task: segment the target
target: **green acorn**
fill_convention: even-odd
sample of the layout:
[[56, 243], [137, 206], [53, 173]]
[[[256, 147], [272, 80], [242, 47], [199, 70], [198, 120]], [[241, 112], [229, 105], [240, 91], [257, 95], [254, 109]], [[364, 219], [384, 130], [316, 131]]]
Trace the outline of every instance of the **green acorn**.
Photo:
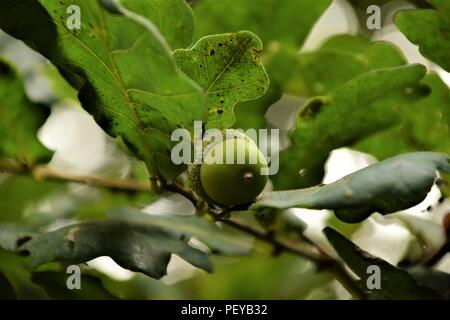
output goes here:
[[262, 192], [266, 185], [269, 177], [261, 172], [268, 169], [268, 165], [264, 156], [253, 141], [244, 134], [238, 131], [228, 129], [227, 132], [222, 132], [223, 140], [204, 143], [203, 148], [204, 152], [197, 154], [197, 161], [201, 156], [201, 163], [191, 165], [189, 168], [189, 176], [193, 190], [202, 198], [207, 202], [222, 206], [240, 205], [252, 202]]

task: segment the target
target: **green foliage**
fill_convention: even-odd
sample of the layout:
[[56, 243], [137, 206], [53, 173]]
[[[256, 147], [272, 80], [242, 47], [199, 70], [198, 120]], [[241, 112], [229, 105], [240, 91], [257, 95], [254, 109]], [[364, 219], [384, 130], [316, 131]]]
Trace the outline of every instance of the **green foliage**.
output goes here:
[[421, 9], [407, 10], [399, 12], [395, 19], [395, 23], [402, 33], [412, 42], [418, 45], [421, 53], [426, 57], [432, 60], [448, 71], [450, 71], [450, 62], [448, 55], [450, 48], [450, 19], [449, 14], [450, 6], [447, 1], [435, 0], [428, 0], [436, 9]]
[[262, 44], [257, 36], [249, 32], [244, 31], [235, 33], [203, 37], [190, 49], [175, 50], [174, 55], [180, 68], [203, 88], [207, 96], [209, 112], [207, 127], [221, 129], [229, 127], [234, 123], [233, 107], [238, 102], [255, 99], [264, 94], [269, 84], [269, 80], [259, 57], [259, 53], [262, 49]]
[[446, 153], [450, 153], [449, 125], [450, 121], [450, 91], [447, 85], [434, 73], [428, 73], [423, 80], [423, 83], [430, 88], [430, 93], [422, 99], [415, 101], [408, 105], [404, 112], [399, 113], [399, 122], [395, 125], [359, 141], [354, 147], [359, 150], [372, 154], [379, 159], [384, 159], [400, 153], [424, 150], [431, 150]]
[[344, 83], [359, 75], [369, 71], [381, 68], [400, 66], [406, 62], [400, 51], [393, 45], [383, 42], [369, 42], [365, 37], [342, 34], [328, 38], [319, 49], [311, 52], [304, 52], [300, 53], [294, 48], [284, 45], [272, 45], [265, 49], [263, 60], [271, 81], [270, 90], [260, 99], [245, 103], [237, 108], [237, 128], [259, 128], [264, 126], [261, 122], [268, 107], [280, 98], [283, 93], [304, 97], [312, 97], [318, 95], [328, 94]]
[[329, 274], [316, 272], [313, 266], [308, 266], [307, 262], [285, 254], [276, 257], [258, 254], [237, 261], [220, 259], [215, 259], [216, 265], [220, 266], [214, 273], [207, 277], [198, 276], [187, 281], [179, 286], [179, 290], [186, 287], [191, 289], [190, 294], [198, 299], [292, 299], [315, 299], [314, 292], [323, 291], [324, 298], [334, 299], [335, 295], [329, 285], [332, 278]]
[[[438, 185], [446, 198], [450, 168], [450, 89], [438, 75], [417, 64], [410, 64], [396, 44], [371, 40], [361, 35], [339, 34], [326, 39], [312, 51], [306, 51], [304, 45], [319, 18], [331, 4], [331, 0], [203, 0], [192, 2], [181, 0], [80, 0], [75, 4], [81, 8], [81, 30], [68, 27], [70, 0], [0, 0], [0, 28], [46, 58], [50, 63], [36, 67], [20, 59], [20, 73], [8, 62], [0, 57], [0, 299], [193, 299], [214, 298], [219, 299], [342, 298], [333, 281], [338, 280], [352, 296], [373, 299], [449, 299], [449, 275], [429, 267], [448, 251], [448, 244], [440, 248], [437, 240], [444, 233], [440, 224], [397, 213], [396, 221], [409, 230], [415, 240], [401, 259], [404, 270], [369, 254], [348, 240], [373, 213], [390, 214], [419, 204], [434, 185]], [[267, 191], [251, 204], [220, 206], [196, 191], [187, 179], [184, 165], [175, 165], [169, 156], [174, 145], [170, 135], [177, 128], [193, 130], [194, 121], [203, 121], [203, 128], [263, 128], [282, 122], [284, 131], [293, 122], [289, 146], [280, 153], [280, 172], [271, 178], [275, 191]], [[70, 159], [61, 158], [59, 149], [50, 165], [51, 152], [43, 146], [36, 135], [49, 115], [50, 106], [35, 103], [25, 94], [43, 79], [52, 91], [44, 101], [47, 105], [67, 99], [82, 106], [112, 139], [104, 137], [106, 149], [116, 142], [124, 160], [116, 172], [99, 168], [89, 174], [72, 172]], [[422, 54], [448, 71], [450, 11], [448, 0], [410, 0], [418, 8], [395, 13], [396, 4], [393, 0], [349, 1], [360, 21], [359, 34], [370, 35], [372, 31], [364, 30], [367, 5], [381, 5], [384, 17], [394, 16], [395, 24]], [[382, 161], [322, 186], [325, 163], [333, 149], [349, 147], [369, 153]], [[315, 215], [310, 221], [290, 208], [333, 209], [334, 215], [326, 216], [324, 234], [338, 255], [329, 255], [313, 232]], [[115, 280], [87, 261], [103, 256], [111, 257], [119, 266], [135, 272], [129, 280]], [[67, 290], [67, 264], [79, 264], [83, 290]], [[286, 94], [303, 103], [294, 118], [283, 115], [284, 99], [273, 105]], [[371, 291], [366, 285], [371, 264], [381, 269], [381, 290]], [[225, 182], [213, 190], [249, 192], [248, 188], [231, 188]], [[160, 214], [145, 214], [142, 209], [157, 200], [151, 207]], [[185, 261], [173, 260], [174, 272], [167, 266], [174, 255]], [[342, 260], [360, 280], [340, 266]], [[446, 205], [442, 198], [436, 205], [440, 211]], [[6, 48], [0, 34], [0, 53]], [[185, 210], [196, 215], [175, 215]], [[378, 216], [384, 224], [394, 220]], [[178, 192], [178, 198], [163, 192]], [[8, 37], [7, 44], [16, 44]]]
[[30, 166], [36, 163], [48, 160], [52, 153], [41, 144], [36, 135], [38, 130], [46, 120], [50, 111], [48, 106], [37, 104], [28, 100], [23, 87], [22, 81], [17, 72], [11, 65], [0, 58], [0, 134], [2, 141], [0, 145], [0, 156], [6, 158], [11, 158], [24, 163]]
[[293, 207], [300, 207], [314, 209], [332, 209], [339, 219], [348, 223], [356, 223], [364, 220], [374, 212], [386, 214], [409, 208], [421, 202], [426, 196], [435, 182], [437, 169], [450, 173], [450, 158], [444, 154], [425, 152], [416, 152], [397, 156], [380, 162], [355, 172], [333, 183], [304, 189], [269, 192], [265, 193], [252, 205], [253, 209], [269, 207], [281, 209]]
[[292, 80], [287, 85], [287, 92], [293, 94], [301, 96], [313, 96], [326, 94], [331, 92], [345, 82], [357, 76], [375, 69], [394, 67], [404, 65], [406, 61], [399, 50], [394, 46], [385, 42], [370, 42], [365, 38], [361, 36], [343, 35], [338, 35], [328, 39], [317, 51], [311, 52], [301, 53], [296, 56], [297, 63], [295, 73]]
[[[290, 136], [292, 141], [291, 146], [280, 153], [280, 170], [274, 181], [276, 188], [281, 189], [310, 186], [321, 182], [324, 172], [324, 164], [330, 152], [337, 148], [351, 145], [363, 138], [385, 129], [397, 123], [401, 112], [413, 102], [426, 96], [429, 92], [429, 88], [421, 84], [427, 70], [421, 65], [409, 65], [398, 67], [378, 69], [361, 75], [349, 81], [332, 91], [329, 95], [310, 99], [300, 110], [296, 119], [295, 129]], [[300, 178], [298, 174], [301, 170], [305, 173]]]
[[118, 221], [107, 221], [90, 221], [69, 226], [33, 237], [19, 248], [22, 254], [30, 254], [32, 258], [32, 266], [37, 267], [45, 263], [56, 261], [62, 261], [74, 264], [85, 262], [100, 256], [109, 256], [120, 265], [128, 269], [141, 272], [155, 278], [160, 278], [166, 274], [166, 269], [172, 253], [176, 254], [192, 264], [207, 271], [212, 272], [211, 261], [205, 253], [188, 245], [185, 241], [161, 229], [148, 226]]
[[328, 0], [309, 1], [307, 0], [261, 0], [251, 1], [229, 0], [203, 0], [194, 6], [194, 12], [196, 17], [197, 37], [215, 33], [234, 32], [241, 30], [248, 30], [260, 35], [263, 43], [267, 44], [271, 41], [280, 41], [294, 46], [298, 48], [302, 45], [316, 21], [329, 5], [332, 1]]
[[281, 95], [281, 89], [286, 81], [290, 78], [295, 68], [292, 68], [297, 51], [304, 43], [310, 31], [320, 16], [330, 4], [330, 0], [318, 0], [314, 1], [302, 0], [260, 0], [250, 1], [228, 0], [201, 0], [193, 6], [196, 19], [196, 34], [197, 38], [211, 34], [220, 33], [236, 32], [242, 30], [248, 30], [258, 35], [262, 41], [265, 48], [260, 57], [266, 68], [270, 78], [270, 87], [266, 94], [257, 100], [240, 103], [236, 106], [236, 122], [235, 127], [244, 129], [251, 128], [257, 129], [266, 127], [264, 116], [266, 111]]
[[0, 181], [0, 222], [21, 222], [26, 209], [37, 203], [38, 201], [46, 196], [50, 195], [58, 190], [63, 190], [64, 188], [59, 183], [45, 182], [37, 182], [32, 178], [25, 176], [9, 176]]
[[[191, 45], [193, 41], [194, 31], [194, 19], [192, 11], [185, 0], [123, 0], [119, 2], [126, 8], [144, 17], [154, 23], [172, 49], [185, 48]], [[103, 3], [114, 2], [114, 0], [103, 0]]]
[[[131, 19], [109, 13], [99, 5], [98, 1], [85, 0], [77, 3], [81, 11], [92, 14], [83, 16], [83, 22], [86, 32], [68, 29], [60, 15], [73, 2], [67, 1], [27, 1], [20, 3], [5, 0], [0, 3], [0, 27], [11, 35], [24, 40], [55, 64], [73, 79], [72, 84], [80, 90], [78, 96], [84, 108], [90, 112], [102, 128], [112, 136], [121, 136], [138, 157], [144, 160], [152, 167], [156, 166], [165, 177], [172, 177], [177, 171], [170, 162], [170, 135], [173, 130], [179, 127], [191, 128], [193, 121], [205, 119], [207, 110], [199, 87], [179, 71], [165, 43], [150, 28]], [[43, 31], [35, 33], [36, 25]]]

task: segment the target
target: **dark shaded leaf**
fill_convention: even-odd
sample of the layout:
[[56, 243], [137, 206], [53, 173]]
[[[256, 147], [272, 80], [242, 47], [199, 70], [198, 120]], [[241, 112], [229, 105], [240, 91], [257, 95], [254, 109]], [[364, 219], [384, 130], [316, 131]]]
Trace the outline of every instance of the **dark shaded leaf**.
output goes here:
[[247, 239], [229, 234], [219, 228], [214, 224], [206, 221], [196, 216], [155, 215], [145, 214], [138, 210], [129, 208], [115, 210], [108, 214], [111, 218], [133, 223], [152, 228], [158, 228], [173, 235], [175, 237], [188, 239], [193, 237], [207, 245], [213, 253], [217, 253], [231, 255], [246, 255], [252, 253], [252, 242]]
[[48, 297], [44, 290], [30, 281], [30, 259], [28, 258], [20, 257], [10, 252], [0, 249], [0, 273], [2, 273], [8, 281], [15, 293], [16, 299], [48, 299]]
[[119, 221], [92, 221], [69, 226], [33, 237], [20, 248], [22, 253], [30, 252], [32, 259], [32, 265], [36, 267], [45, 263], [55, 261], [62, 261], [73, 264], [85, 262], [100, 256], [109, 256], [121, 266], [129, 270], [141, 272], [158, 279], [165, 275], [167, 266], [173, 253], [195, 266], [212, 273], [212, 265], [208, 256], [200, 250], [190, 247], [184, 240], [153, 226], [141, 225]]
[[376, 295], [381, 296], [385, 299], [405, 299], [409, 300], [424, 299], [443, 299], [437, 292], [430, 288], [419, 285], [409, 273], [393, 266], [382, 259], [372, 256], [354, 244], [332, 228], [327, 227], [323, 231], [333, 247], [344, 261], [361, 280], [361, 287], [365, 284], [370, 275], [367, 271], [370, 266], [374, 265], [380, 267], [381, 284], [381, 288], [373, 291], [368, 291]]
[[42, 272], [35, 272], [31, 274], [31, 281], [43, 288], [51, 299], [68, 300], [112, 300], [117, 299], [103, 287], [101, 280], [91, 275], [81, 274], [81, 289], [68, 289], [66, 281], [70, 275], [62, 272], [44, 271]]
[[0, 300], [12, 300], [17, 299], [17, 297], [14, 290], [12, 286], [8, 280], [3, 273], [0, 272]]
[[284, 45], [270, 45], [266, 47], [262, 56], [263, 62], [270, 77], [270, 89], [263, 97], [254, 101], [239, 104], [236, 110], [237, 128], [264, 128], [264, 116], [267, 109], [285, 93], [298, 96], [307, 97], [329, 93], [345, 82], [363, 73], [379, 68], [393, 67], [405, 64], [405, 60], [400, 51], [391, 44], [384, 42], [371, 42], [362, 36], [344, 35], [338, 35], [328, 39], [317, 51], [298, 53], [297, 49]]
[[417, 282], [422, 285], [432, 288], [438, 292], [446, 299], [450, 299], [450, 274], [440, 271], [426, 268], [422, 266], [416, 266], [407, 270]]

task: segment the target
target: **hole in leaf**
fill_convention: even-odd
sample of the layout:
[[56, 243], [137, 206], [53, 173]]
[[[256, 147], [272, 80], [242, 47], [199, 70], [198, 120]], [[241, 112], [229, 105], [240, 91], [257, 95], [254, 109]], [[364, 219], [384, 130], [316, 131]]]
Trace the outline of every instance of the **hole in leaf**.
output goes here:
[[23, 237], [18, 238], [16, 242], [16, 246], [19, 247], [26, 243], [27, 242], [33, 238], [30, 236], [25, 236]]
[[6, 64], [0, 62], [0, 75], [7, 76], [11, 75], [12, 73], [12, 71], [10, 67]]

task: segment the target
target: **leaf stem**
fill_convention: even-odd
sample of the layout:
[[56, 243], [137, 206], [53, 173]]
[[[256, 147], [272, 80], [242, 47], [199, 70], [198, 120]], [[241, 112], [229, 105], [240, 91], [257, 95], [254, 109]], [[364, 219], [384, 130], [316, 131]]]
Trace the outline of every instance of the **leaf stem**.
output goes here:
[[187, 190], [183, 188], [183, 187], [176, 183], [171, 183], [173, 184], [168, 184], [163, 187], [166, 189], [166, 190], [181, 194], [181, 195], [185, 197], [191, 201], [196, 208], [199, 200], [191, 190]]

